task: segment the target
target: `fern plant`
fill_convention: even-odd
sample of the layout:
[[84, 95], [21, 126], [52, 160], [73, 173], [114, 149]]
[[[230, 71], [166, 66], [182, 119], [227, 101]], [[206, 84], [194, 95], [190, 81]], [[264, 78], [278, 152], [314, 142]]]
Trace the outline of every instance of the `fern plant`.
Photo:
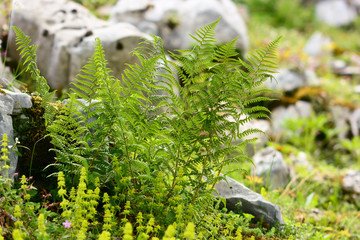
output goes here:
[[[137, 64], [129, 65], [120, 79], [115, 78], [106, 66], [105, 56], [100, 40], [96, 39], [95, 53], [81, 71], [71, 88], [68, 99], [47, 129], [54, 145], [58, 163], [52, 164], [69, 176], [78, 176], [82, 167], [88, 171], [88, 184], [95, 185], [95, 179], [100, 179], [100, 186], [112, 194], [113, 204], [120, 214], [121, 209], [128, 209], [128, 203], [135, 207], [123, 217], [124, 221], [134, 218], [138, 212], [143, 212], [148, 219], [153, 216], [160, 223], [167, 225], [177, 221], [180, 227], [182, 222], [195, 221], [202, 228], [207, 229], [206, 221], [202, 221], [204, 215], [213, 215], [214, 185], [224, 177], [220, 174], [225, 165], [237, 161], [250, 160], [242, 152], [244, 146], [255, 139], [246, 140], [239, 144], [233, 144], [234, 140], [262, 131], [255, 129], [251, 129], [241, 132], [239, 126], [255, 118], [267, 117], [268, 109], [254, 104], [270, 99], [258, 95], [267, 89], [258, 88], [276, 70], [275, 53], [279, 38], [248, 57], [246, 62], [238, 58], [235, 47], [236, 39], [228, 43], [217, 46], [215, 38], [215, 30], [219, 20], [198, 30], [191, 37], [197, 42], [191, 50], [180, 50], [170, 55], [175, 61], [169, 60], [164, 51], [162, 40], [156, 36], [152, 36], [152, 40], [146, 40], [133, 52], [139, 59]], [[21, 47], [27, 49], [24, 56], [33, 56], [33, 48], [29, 48], [26, 38], [19, 34], [23, 40]], [[31, 70], [38, 76], [36, 65], [32, 65]], [[68, 183], [73, 181], [79, 177], [68, 177]], [[36, 77], [37, 81], [43, 81], [42, 77]], [[179, 85], [178, 77], [184, 86]]]
[[55, 91], [50, 92], [50, 88], [45, 78], [41, 75], [37, 65], [36, 59], [37, 59], [36, 55], [37, 45], [30, 45], [31, 41], [30, 37], [25, 35], [18, 27], [12, 26], [13, 29], [16, 35], [16, 44], [20, 46], [16, 49], [21, 52], [19, 53], [20, 57], [24, 60], [22, 64], [26, 67], [25, 71], [30, 73], [31, 78], [35, 81], [36, 85], [36, 92], [43, 100], [41, 105], [45, 110], [44, 118], [47, 125], [52, 120], [55, 115], [56, 109], [54, 105], [50, 104], [54, 97]]

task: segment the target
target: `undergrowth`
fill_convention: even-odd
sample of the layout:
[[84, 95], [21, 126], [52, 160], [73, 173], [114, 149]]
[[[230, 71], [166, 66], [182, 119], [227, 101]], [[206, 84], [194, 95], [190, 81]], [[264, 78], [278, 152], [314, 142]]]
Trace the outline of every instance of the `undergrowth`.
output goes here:
[[[226, 165], [238, 162], [251, 162], [243, 152], [244, 146], [255, 139], [245, 140], [235, 145], [234, 140], [262, 131], [257, 129], [239, 130], [241, 125], [255, 118], [266, 118], [270, 111], [256, 103], [271, 100], [258, 94], [268, 90], [259, 87], [276, 71], [276, 50], [279, 38], [249, 56], [246, 61], [236, 58], [235, 40], [220, 46], [216, 45], [215, 30], [218, 20], [198, 30], [191, 36], [197, 44], [190, 50], [179, 50], [170, 54], [175, 61], [168, 60], [159, 37], [153, 35], [151, 40], [145, 40], [134, 52], [140, 63], [129, 66], [120, 79], [111, 75], [111, 70], [107, 68], [105, 56], [100, 40], [96, 39], [95, 52], [71, 86], [68, 96], [61, 106], [53, 103], [54, 92], [50, 92], [45, 79], [41, 76], [36, 64], [36, 47], [30, 45], [30, 39], [14, 26], [20, 54], [37, 87], [35, 95], [42, 99], [41, 104], [44, 110], [45, 125], [56, 156], [56, 162], [46, 166], [58, 180], [57, 202], [49, 203], [46, 196], [43, 203], [31, 202], [29, 178], [22, 176], [20, 189], [15, 189], [7, 182], [2, 183], [1, 190], [9, 196], [0, 201], [4, 221], [2, 234], [8, 238], [11, 234], [14, 239], [30, 239], [34, 236], [43, 239], [109, 239], [113, 238], [132, 239], [242, 239], [242, 233], [249, 237], [262, 236], [262, 230], [250, 231], [248, 219], [220, 208], [226, 200], [214, 197], [216, 183], [225, 178], [221, 173]], [[274, 235], [275, 229], [267, 234]]]

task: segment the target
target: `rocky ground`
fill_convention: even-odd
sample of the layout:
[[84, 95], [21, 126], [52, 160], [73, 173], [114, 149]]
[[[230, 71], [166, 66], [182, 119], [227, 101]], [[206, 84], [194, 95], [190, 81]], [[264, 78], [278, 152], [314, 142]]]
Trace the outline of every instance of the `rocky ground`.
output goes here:
[[[243, 205], [242, 211], [254, 215], [256, 220], [263, 218], [270, 226], [278, 222], [287, 224], [283, 231], [297, 239], [360, 239], [360, 53], [360, 17], [360, 1], [335, 0], [294, 2], [278, 1], [275, 5], [269, 1], [236, 1], [236, 5], [229, 0], [186, 1], [176, 0], [141, 1], [121, 0], [111, 5], [99, 3], [92, 5], [88, 2], [81, 4], [64, 0], [51, 1], [38, 0], [34, 1], [14, 1], [10, 20], [10, 1], [1, 2], [4, 13], [0, 15], [2, 60], [0, 64], [1, 83], [7, 94], [0, 94], [0, 135], [7, 133], [13, 141], [20, 133], [13, 130], [13, 117], [19, 113], [18, 108], [32, 108], [31, 97], [19, 90], [31, 89], [31, 84], [17, 75], [21, 72], [15, 67], [19, 58], [16, 52], [15, 36], [8, 26], [15, 25], [22, 29], [38, 46], [38, 65], [50, 86], [61, 94], [74, 79], [79, 70], [93, 53], [95, 36], [101, 38], [109, 64], [115, 75], [120, 76], [126, 67], [124, 63], [133, 63], [137, 60], [130, 53], [144, 37], [154, 34], [162, 37], [166, 50], [185, 49], [191, 45], [191, 39], [187, 34], [204, 25], [221, 18], [217, 34], [221, 43], [239, 37], [237, 48], [242, 55], [265, 44], [279, 35], [283, 36], [279, 53], [279, 72], [274, 75], [277, 81], [269, 81], [266, 86], [274, 92], [269, 95], [276, 100], [266, 104], [272, 112], [269, 119], [258, 119], [244, 125], [243, 129], [258, 128], [265, 132], [256, 143], [248, 147], [247, 153], [253, 160], [253, 165], [247, 163], [230, 166], [225, 170], [244, 169], [250, 174], [244, 175], [238, 172], [230, 172], [230, 186], [219, 183], [219, 194], [226, 198], [229, 206], [241, 201]], [[18, 158], [14, 153], [12, 163], [16, 165]]]

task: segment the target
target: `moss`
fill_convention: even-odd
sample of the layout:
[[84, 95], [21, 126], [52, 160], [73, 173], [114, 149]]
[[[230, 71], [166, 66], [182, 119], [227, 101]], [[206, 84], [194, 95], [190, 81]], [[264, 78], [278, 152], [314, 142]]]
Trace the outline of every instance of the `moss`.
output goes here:
[[[32, 96], [31, 100], [33, 104], [32, 108], [22, 110], [22, 114], [17, 115], [13, 117], [15, 135], [20, 142], [19, 148], [18, 150], [20, 154], [17, 169], [19, 175], [33, 176], [36, 186], [44, 189], [46, 185], [49, 186], [48, 179], [45, 180], [48, 174], [43, 170], [46, 166], [54, 161], [54, 153], [49, 151], [53, 146], [50, 142], [50, 139], [46, 138], [47, 133], [43, 116], [44, 114], [44, 110], [41, 106], [42, 98], [38, 96]], [[46, 182], [48, 184], [41, 184]]]

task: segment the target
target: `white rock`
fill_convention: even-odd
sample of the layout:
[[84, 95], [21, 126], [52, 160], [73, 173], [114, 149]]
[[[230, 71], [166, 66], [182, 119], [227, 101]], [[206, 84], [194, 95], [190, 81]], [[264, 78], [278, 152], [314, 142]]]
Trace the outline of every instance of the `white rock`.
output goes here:
[[254, 155], [253, 160], [255, 166], [252, 170], [252, 174], [263, 178], [264, 183], [265, 183], [273, 189], [283, 188], [287, 185], [290, 179], [290, 173], [286, 163], [283, 157], [282, 153], [276, 150], [272, 147], [268, 147], [263, 149]]
[[94, 29], [92, 36], [84, 38], [80, 43], [75, 46], [71, 46], [67, 49], [70, 55], [69, 68], [69, 78], [71, 82], [79, 72], [80, 68], [85, 65], [89, 58], [94, 54], [95, 44], [94, 38], [96, 37], [100, 38], [105, 54], [106, 59], [108, 62], [108, 67], [112, 70], [114, 75], [120, 78], [121, 74], [127, 67], [125, 64], [130, 63], [134, 63], [138, 61], [138, 58], [132, 54], [129, 53], [134, 50], [144, 38], [149, 38], [149, 36], [140, 32], [137, 28], [130, 24], [126, 23], [117, 23], [108, 25], [101, 28]]
[[333, 105], [335, 106], [331, 106], [330, 112], [331, 111], [332, 118], [335, 124], [335, 128], [339, 131], [338, 138], [342, 140], [345, 139], [349, 129], [348, 120], [350, 117], [350, 112], [349, 108], [344, 107], [337, 105]]
[[349, 119], [351, 130], [351, 132], [353, 136], [359, 136], [360, 132], [360, 108], [357, 109], [356, 109], [352, 112], [351, 112], [348, 121]]
[[[14, 143], [14, 135], [13, 130], [12, 119], [10, 115], [12, 114], [14, 106], [14, 99], [9, 96], [2, 93], [0, 93], [0, 142], [2, 142], [3, 135], [6, 134], [10, 142], [9, 145], [13, 145]], [[3, 176], [8, 177], [12, 179], [15, 172], [16, 166], [17, 166], [18, 158], [17, 154], [14, 152], [9, 152], [11, 153], [7, 156], [9, 157], [8, 163], [11, 167], [8, 171], [9, 176], [6, 176], [6, 170], [0, 171], [0, 175]], [[0, 166], [4, 165], [4, 161], [0, 161]]]
[[14, 105], [13, 114], [20, 113], [22, 108], [31, 108], [32, 106], [31, 96], [25, 93], [15, 93], [4, 89], [4, 90], [7, 94], [9, 96], [14, 99]]
[[[10, 152], [8, 156], [9, 158], [9, 164], [11, 168], [8, 171], [8, 178], [13, 179], [16, 169], [18, 161], [18, 156], [14, 150], [10, 146], [14, 146], [15, 143], [14, 136], [13, 124], [11, 115], [19, 113], [21, 110], [21, 108], [28, 108], [32, 107], [31, 97], [24, 93], [15, 93], [7, 90], [3, 90], [6, 94], [0, 92], [0, 143], [3, 136], [6, 133], [9, 140], [9, 149]], [[1, 171], [0, 175], [5, 177], [6, 171]], [[4, 165], [3, 164], [0, 160], [0, 165]]]
[[357, 16], [356, 7], [350, 5], [344, 0], [332, 0], [330, 1], [322, 1], [318, 2], [315, 6], [315, 10], [316, 16], [318, 20], [332, 26], [336, 26], [336, 27], [350, 24], [351, 22], [355, 20]]
[[273, 75], [276, 80], [275, 82], [272, 78], [272, 80], [269, 79], [266, 83], [267, 87], [273, 90], [280, 91], [293, 91], [299, 88], [306, 86], [306, 79], [301, 75], [288, 69], [280, 69], [278, 73], [273, 74]]
[[0, 112], [5, 113], [3, 114], [11, 115], [13, 113], [14, 105], [14, 99], [10, 96], [8, 94], [4, 95], [6, 94], [0, 92]]
[[352, 170], [348, 170], [346, 174], [342, 179], [342, 186], [344, 189], [344, 190], [355, 193], [360, 194], [360, 171]]
[[239, 13], [235, 4], [229, 0], [170, 0], [143, 0], [139, 1], [127, 0], [119, 0], [117, 4], [114, 8], [110, 20], [113, 21], [124, 21], [129, 22], [135, 25], [142, 31], [161, 36], [164, 42], [165, 49], [169, 50], [189, 48], [194, 41], [189, 35], [199, 28], [217, 20], [220, 16], [221, 19], [216, 30], [218, 41], [223, 42], [227, 42], [239, 36], [237, 47], [242, 51], [246, 52], [248, 45], [247, 29], [244, 21], [242, 17]]
[[309, 39], [306, 44], [303, 51], [307, 54], [311, 56], [317, 56], [322, 55], [330, 53], [329, 52], [328, 46], [332, 43], [332, 40], [328, 37], [324, 36], [323, 34], [319, 32], [315, 32]]
[[310, 86], [320, 86], [321, 84], [321, 82], [317, 75], [316, 75], [315, 71], [314, 71], [310, 69], [306, 69], [304, 72], [304, 76], [306, 80], [307, 85]]
[[277, 108], [272, 111], [271, 119], [272, 127], [272, 134], [276, 136], [280, 134], [285, 130], [285, 126], [284, 125], [286, 121], [286, 120], [290, 119], [303, 118], [310, 118], [313, 111], [312, 105], [310, 103], [303, 101], [298, 101], [293, 105], [291, 105], [287, 107], [283, 107], [283, 106]]
[[[68, 83], [73, 80], [74, 76], [78, 73], [80, 69], [94, 52], [94, 45], [95, 37], [100, 37], [104, 42], [105, 49], [110, 67], [117, 66], [113, 70], [115, 75], [119, 77], [124, 69], [124, 62], [134, 63], [134, 57], [129, 57], [130, 53], [141, 39], [147, 35], [140, 33], [135, 27], [124, 24], [117, 24], [106, 22], [95, 17], [84, 7], [74, 2], [63, 0], [34, 0], [30, 1], [20, 1], [22, 7], [15, 8], [12, 15], [12, 20], [11, 24], [18, 27], [32, 39], [32, 43], [38, 45], [37, 57], [38, 65], [42, 75], [47, 79], [51, 88], [56, 89], [61, 89], [67, 87]], [[15, 42], [15, 34], [11, 30], [9, 38], [9, 55], [15, 59], [18, 59]], [[117, 49], [122, 43], [122, 50]], [[117, 43], [121, 40], [121, 44]]]

